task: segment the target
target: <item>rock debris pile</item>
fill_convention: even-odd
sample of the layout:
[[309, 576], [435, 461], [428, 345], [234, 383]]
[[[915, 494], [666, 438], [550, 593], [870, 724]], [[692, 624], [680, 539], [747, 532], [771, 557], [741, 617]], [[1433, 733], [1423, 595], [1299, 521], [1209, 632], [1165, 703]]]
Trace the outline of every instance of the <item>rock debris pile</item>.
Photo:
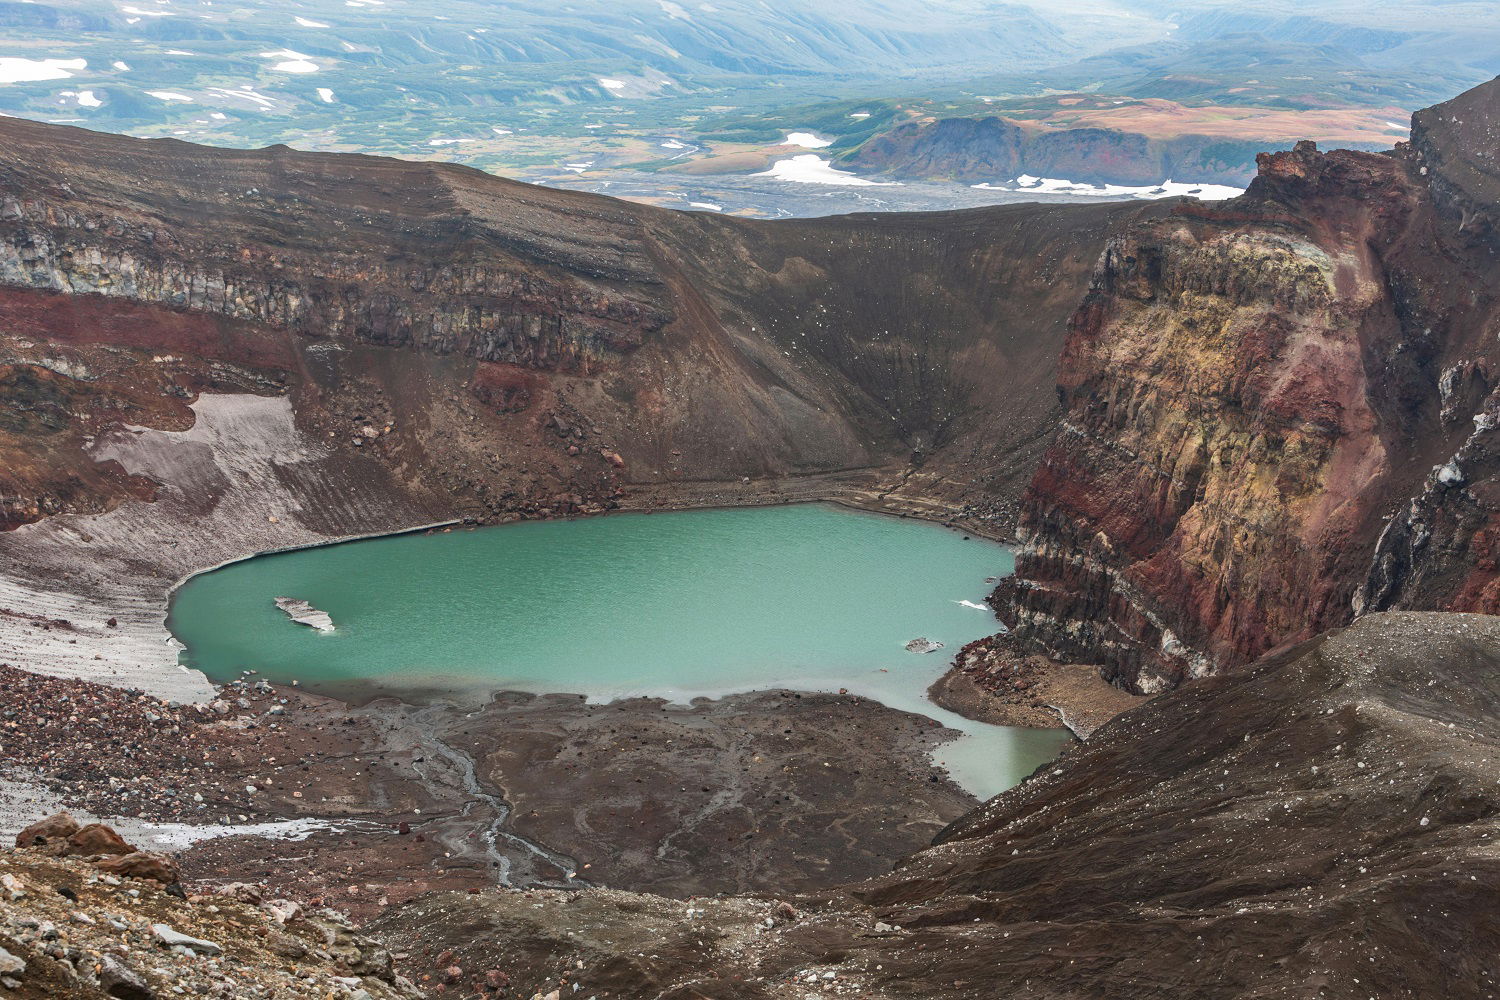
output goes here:
[[142, 857], [106, 825], [79, 826], [64, 814], [36, 823], [22, 835], [28, 846], [0, 852], [0, 994], [30, 1000], [54, 998], [141, 1000], [195, 996], [240, 1000], [406, 1000], [422, 995], [394, 973], [389, 952], [355, 933], [346, 918], [330, 909], [307, 910], [288, 900], [264, 899], [253, 886], [231, 884], [210, 895], [189, 894], [174, 882], [168, 886], [155, 878], [86, 859], [96, 846], [127, 851], [119, 858]]
[[227, 815], [242, 815], [250, 806], [252, 794], [216, 773], [224, 759], [253, 752], [257, 728], [275, 726], [295, 704], [262, 680], [233, 682], [221, 690], [221, 697], [205, 705], [181, 705], [137, 692], [77, 680], [46, 677], [0, 663], [0, 768], [13, 777], [35, 781], [75, 806], [101, 816], [139, 817], [155, 820], [195, 819], [205, 822]]

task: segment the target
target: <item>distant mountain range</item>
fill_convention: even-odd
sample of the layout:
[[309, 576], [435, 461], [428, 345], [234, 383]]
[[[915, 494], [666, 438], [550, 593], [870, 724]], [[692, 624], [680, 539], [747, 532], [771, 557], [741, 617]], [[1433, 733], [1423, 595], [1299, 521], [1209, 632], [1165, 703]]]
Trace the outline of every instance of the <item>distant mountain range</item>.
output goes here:
[[[230, 146], [288, 143], [304, 149], [371, 152], [455, 161], [545, 184], [577, 184], [577, 175], [639, 178], [714, 157], [707, 173], [763, 171], [790, 131], [815, 128], [847, 168], [942, 181], [1006, 181], [994, 169], [1038, 173], [1056, 159], [1071, 179], [1121, 183], [1243, 181], [1253, 173], [1255, 152], [1305, 138], [1359, 148], [1380, 148], [1402, 137], [1410, 111], [1500, 72], [1500, 7], [1487, 1], [1329, 0], [1315, 17], [1282, 0], [1246, 7], [1218, 0], [1016, 0], [1010, 3], [810, 0], [624, 0], [618, 3], [454, 0], [247, 0], [232, 7], [191, 0], [0, 0], [0, 113], [46, 121]], [[1028, 158], [997, 155], [996, 135], [1014, 127], [1026, 135], [1023, 145], [1063, 150]], [[1088, 120], [1074, 120], [1057, 98], [1069, 94], [1120, 106], [1088, 108]], [[1173, 110], [1140, 121], [1141, 101], [1167, 102]], [[1245, 114], [1298, 116], [1248, 124]], [[1056, 130], [1073, 133], [1060, 141], [1032, 135]]]

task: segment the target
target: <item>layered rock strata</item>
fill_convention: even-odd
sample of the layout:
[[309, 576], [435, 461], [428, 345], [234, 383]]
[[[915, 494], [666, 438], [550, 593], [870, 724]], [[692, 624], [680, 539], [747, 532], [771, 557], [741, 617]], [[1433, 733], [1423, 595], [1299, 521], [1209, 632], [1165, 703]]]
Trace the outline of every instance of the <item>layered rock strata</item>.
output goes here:
[[[151, 676], [159, 693], [203, 694], [175, 669], [161, 621], [171, 585], [189, 573], [258, 551], [443, 522], [596, 513], [619, 507], [836, 498], [884, 509], [956, 516], [989, 533], [1007, 532], [1016, 499], [1051, 426], [1056, 358], [1066, 320], [1108, 232], [1156, 206], [1014, 206], [976, 212], [764, 223], [669, 212], [588, 195], [531, 187], [463, 168], [359, 156], [212, 149], [169, 140], [137, 140], [7, 118], [0, 132], [0, 529], [0, 661], [135, 684]], [[41, 624], [56, 618], [75, 630], [65, 635]]]
[[1246, 663], [1267, 650], [1349, 621], [1357, 613], [1387, 607], [1496, 610], [1491, 437], [1496, 425], [1500, 266], [1488, 222], [1500, 200], [1485, 150], [1471, 146], [1500, 120], [1493, 84], [1416, 117], [1413, 143], [1390, 156], [1343, 151], [1321, 154], [1310, 143], [1261, 159], [1260, 174], [1242, 199], [1181, 208], [1110, 241], [1071, 327], [1060, 364], [1061, 427], [1023, 499], [1017, 574], [999, 594], [1001, 610], [1024, 645], [1062, 658], [1104, 664], [1107, 677], [1147, 694], [1191, 677]]

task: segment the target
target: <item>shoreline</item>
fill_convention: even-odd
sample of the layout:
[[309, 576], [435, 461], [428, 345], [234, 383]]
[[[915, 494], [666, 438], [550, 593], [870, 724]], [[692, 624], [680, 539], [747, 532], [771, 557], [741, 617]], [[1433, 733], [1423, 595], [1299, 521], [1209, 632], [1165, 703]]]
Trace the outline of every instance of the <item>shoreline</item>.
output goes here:
[[[203, 675], [180, 664], [167, 622], [172, 594], [195, 575], [254, 556], [466, 523], [501, 524], [522, 520], [564, 520], [568, 517], [522, 518], [513, 510], [466, 517], [453, 496], [425, 492], [391, 478], [390, 469], [338, 455], [297, 425], [290, 397], [203, 393], [190, 405], [195, 419], [184, 431], [122, 426], [98, 438], [88, 453], [158, 483], [154, 500], [130, 500], [101, 513], [55, 515], [0, 534], [0, 610], [0, 659], [49, 676], [81, 678], [200, 704], [214, 698], [215, 690]], [[988, 541], [1007, 541], [1009, 508], [982, 498], [979, 485], [899, 464], [766, 478], [631, 484], [617, 496], [617, 510], [642, 512], [823, 502], [867, 512], [934, 522]]]
[[[924, 751], [956, 735], [933, 720], [852, 695], [765, 691], [674, 707], [641, 697], [598, 705], [565, 695], [501, 695], [480, 711], [382, 701], [358, 710], [312, 691], [242, 682], [211, 710], [178, 706], [84, 681], [49, 678], [13, 669], [0, 671], [0, 684], [37, 708], [0, 777], [0, 829], [9, 834], [61, 808], [122, 827], [147, 844], [175, 852], [186, 876], [200, 884], [233, 881], [262, 866], [269, 845], [292, 836], [305, 863], [295, 875], [268, 869], [262, 875], [295, 899], [316, 898], [364, 916], [426, 891], [541, 885], [598, 885], [687, 896], [791, 886], [811, 891], [879, 874], [978, 803], [927, 761]], [[131, 750], [131, 739], [151, 748], [144, 756]]]
[[[137, 571], [134, 591], [147, 602], [147, 617], [130, 622], [148, 645], [157, 636], [151, 657], [139, 657], [127, 676], [110, 676], [86, 659], [122, 638], [113, 628], [77, 629], [68, 639], [77, 655], [67, 670], [20, 654], [13, 658], [29, 670], [146, 690], [187, 702], [207, 703], [233, 678], [214, 680], [178, 659], [181, 648], [170, 628], [175, 597], [183, 586], [199, 576], [260, 557], [459, 527], [499, 527], [533, 521], [562, 521], [597, 517], [825, 504], [867, 515], [919, 520], [989, 543], [1007, 545], [1014, 541], [997, 523], [966, 515], [964, 510], [929, 495], [923, 487], [955, 485], [908, 468], [869, 468], [764, 479], [633, 484], [613, 510], [584, 514], [505, 517], [481, 520], [457, 517], [422, 518], [380, 529], [309, 538], [295, 515], [268, 516], [247, 538], [235, 533], [210, 539], [208, 543], [159, 553], [188, 563], [167, 583], [148, 567], [149, 577]], [[941, 716], [948, 707], [926, 695], [916, 700], [869, 688], [854, 677], [840, 684], [803, 685], [794, 678], [782, 678], [779, 685], [811, 692], [857, 689], [876, 702], [903, 710]], [[742, 688], [730, 685], [692, 691], [621, 692], [590, 697], [664, 696], [684, 703], [700, 697], [714, 699], [772, 689], [774, 685], [758, 684]], [[202, 516], [161, 502], [143, 506], [139, 513], [154, 519], [168, 538], [194, 527]], [[965, 787], [981, 795], [994, 789], [972, 763], [954, 765]], [[72, 516], [41, 522], [22, 531], [82, 531], [85, 522]], [[197, 427], [210, 429], [221, 403], [204, 396]], [[89, 602], [89, 588], [73, 586], [66, 591], [68, 604], [82, 606]], [[1060, 724], [1053, 718], [1031, 718], [1018, 723], [1028, 729], [1057, 729]], [[421, 705], [427, 698], [409, 691], [381, 691], [373, 697], [389, 696]], [[503, 694], [504, 688], [482, 687], [469, 699], [479, 704]], [[433, 686], [432, 700], [465, 700], [462, 694]], [[257, 545], [253, 542], [290, 531], [303, 536], [297, 539]], [[970, 723], [993, 724], [989, 719], [958, 711], [956, 716]], [[977, 738], [967, 725], [961, 727], [966, 748]], [[332, 694], [354, 707], [366, 699]], [[118, 597], [110, 594], [98, 602], [112, 608]], [[194, 549], [212, 558], [194, 560]]]
[[[930, 750], [932, 766], [943, 768], [968, 793], [983, 800], [1012, 786], [1011, 760], [1039, 760], [1035, 738], [998, 732], [997, 728], [1057, 731], [1066, 728], [1053, 716], [998, 720], [967, 712], [950, 712], [949, 706], [925, 693], [929, 682], [917, 678], [917, 689], [858, 670], [838, 676], [807, 678], [790, 674], [743, 683], [726, 682], [695, 687], [676, 686], [605, 689], [497, 685], [490, 680], [434, 675], [421, 684], [381, 684], [379, 679], [312, 684], [305, 689], [340, 701], [356, 710], [385, 698], [416, 709], [438, 705], [482, 707], [512, 694], [578, 696], [595, 705], [640, 698], [659, 699], [674, 707], [688, 708], [700, 700], [714, 701], [781, 690], [815, 694], [853, 694], [894, 710], [918, 714], [954, 731], [948, 746]], [[187, 581], [218, 569], [256, 558], [380, 538], [391, 538], [466, 525], [468, 530], [609, 517], [822, 505], [868, 516], [915, 520], [944, 527], [985, 544], [1006, 545], [936, 516], [919, 516], [860, 498], [821, 492], [797, 496], [677, 496], [678, 506], [628, 506], [606, 512], [577, 515], [517, 518], [495, 523], [449, 520], [411, 528], [280, 547], [224, 561], [199, 573], [189, 574], [169, 591], [169, 603]], [[209, 683], [228, 684], [238, 677], [208, 677]], [[170, 630], [173, 608], [170, 602], [164, 623]]]
[[957, 654], [950, 668], [927, 689], [927, 698], [957, 715], [996, 725], [1032, 726], [1044, 719], [1063, 726], [1079, 740], [1087, 742], [1104, 724], [1151, 699], [1118, 689], [1103, 679], [1095, 665], [1061, 663], [1040, 655], [1023, 653], [1011, 648], [1004, 633], [972, 642]]
[[[526, 523], [564, 522], [613, 516], [779, 507], [809, 504], [827, 504], [855, 511], [898, 519], [912, 519], [939, 525], [953, 532], [967, 534], [995, 544], [1014, 546], [1014, 539], [1004, 533], [988, 532], [970, 524], [959, 524], [951, 519], [913, 510], [896, 509], [848, 495], [817, 493], [804, 496], [786, 497], [751, 497], [738, 502], [720, 497], [698, 503], [692, 500], [674, 505], [626, 506], [597, 513], [518, 517], [506, 520], [483, 521], [455, 518], [388, 530], [359, 533], [272, 547], [230, 557], [180, 576], [167, 589], [161, 624], [173, 649], [182, 648], [169, 626], [173, 600], [180, 589], [193, 579], [224, 568], [263, 557], [420, 533], [449, 528], [501, 528]], [[200, 676], [210, 685], [223, 687], [201, 671], [179, 662], [178, 669]], [[727, 690], [718, 694], [695, 694], [690, 697], [720, 697], [760, 689]], [[758, 484], [788, 482], [782, 479], [751, 481]], [[714, 482], [716, 488], [739, 484]], [[506, 693], [502, 689], [487, 692], [492, 695]], [[1030, 726], [1026, 728], [1058, 728], [1054, 726]], [[646, 692], [640, 696], [657, 696]]]
[[[755, 493], [739, 497], [725, 496], [721, 491], [765, 489], [767, 485], [788, 486], [804, 481], [827, 482], [858, 474], [899, 475], [908, 467], [873, 467], [865, 469], [787, 477], [771, 480], [752, 480], [749, 484], [733, 481], [692, 484], [712, 487], [715, 492], [710, 498], [707, 491], [681, 489], [683, 483], [631, 484], [635, 497], [627, 493], [618, 509], [595, 515], [572, 515], [583, 517], [608, 516], [612, 513], [623, 513], [781, 506], [802, 503], [827, 503], [855, 510], [903, 519], [909, 518], [937, 524], [956, 532], [963, 532], [999, 544], [1016, 545], [1013, 533], [963, 514], [939, 501], [902, 495], [897, 502], [886, 501], [905, 485], [905, 480], [890, 489], [858, 489], [852, 485], [796, 495]], [[652, 504], [631, 504], [630, 500], [640, 498], [640, 492], [660, 491], [665, 494]], [[543, 518], [553, 520], [570, 518]]]

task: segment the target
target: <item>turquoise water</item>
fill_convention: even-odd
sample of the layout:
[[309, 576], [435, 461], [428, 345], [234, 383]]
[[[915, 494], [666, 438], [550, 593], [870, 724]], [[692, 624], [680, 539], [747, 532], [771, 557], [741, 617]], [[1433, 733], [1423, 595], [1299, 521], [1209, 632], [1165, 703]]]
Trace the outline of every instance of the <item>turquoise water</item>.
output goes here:
[[[969, 791], [985, 796], [1005, 789], [1056, 754], [1065, 734], [976, 724], [935, 707], [923, 695], [962, 644], [996, 630], [993, 614], [982, 605], [991, 579], [1012, 571], [1010, 550], [930, 524], [818, 505], [626, 515], [395, 536], [258, 557], [191, 578], [176, 592], [168, 625], [185, 647], [183, 661], [221, 682], [246, 671], [355, 699], [379, 696], [481, 698], [494, 691], [575, 692], [599, 699], [646, 693], [678, 700], [774, 687], [860, 693], [893, 707], [920, 712], [969, 734], [934, 754]], [[292, 622], [272, 603], [277, 595], [303, 599], [332, 616], [336, 630], [327, 634]], [[905, 642], [920, 636], [944, 642], [947, 648], [924, 656], [904, 650]]]

